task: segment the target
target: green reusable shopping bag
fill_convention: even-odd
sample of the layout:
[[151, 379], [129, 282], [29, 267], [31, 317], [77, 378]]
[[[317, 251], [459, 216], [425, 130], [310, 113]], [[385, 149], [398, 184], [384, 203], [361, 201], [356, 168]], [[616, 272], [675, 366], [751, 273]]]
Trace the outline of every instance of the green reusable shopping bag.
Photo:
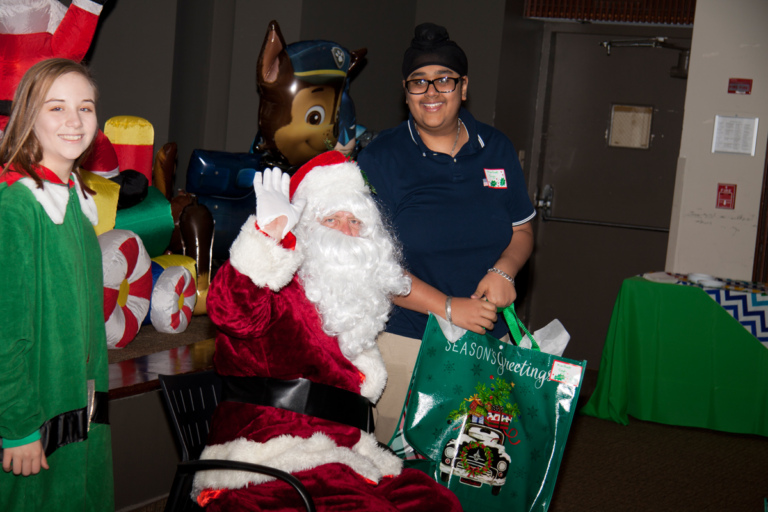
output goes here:
[[[447, 340], [435, 317], [430, 315], [411, 382], [400, 425], [389, 444], [405, 461], [406, 466], [422, 470], [453, 491], [459, 498], [465, 511], [546, 511], [549, 506], [568, 434], [574, 414], [586, 361], [576, 361], [543, 353], [511, 307], [503, 310], [515, 344], [502, 342], [491, 336], [466, 332], [456, 343]], [[522, 336], [520, 329], [531, 339], [533, 350], [519, 347]]]

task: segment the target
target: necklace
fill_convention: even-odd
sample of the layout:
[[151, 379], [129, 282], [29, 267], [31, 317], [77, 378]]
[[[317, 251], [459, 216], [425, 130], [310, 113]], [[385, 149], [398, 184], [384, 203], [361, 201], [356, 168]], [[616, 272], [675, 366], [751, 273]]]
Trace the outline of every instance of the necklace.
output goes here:
[[457, 132], [456, 137], [451, 150], [450, 155], [452, 157], [454, 156], [454, 152], [456, 149], [457, 143], [458, 143], [461, 132], [461, 127], [463, 123], [462, 122], [460, 118], [459, 117], [457, 124]]

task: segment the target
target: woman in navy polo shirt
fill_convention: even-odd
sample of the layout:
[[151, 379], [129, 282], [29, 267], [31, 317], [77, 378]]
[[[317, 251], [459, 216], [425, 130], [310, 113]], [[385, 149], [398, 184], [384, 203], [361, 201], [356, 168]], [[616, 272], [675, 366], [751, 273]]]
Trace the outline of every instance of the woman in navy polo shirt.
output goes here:
[[410, 112], [409, 119], [393, 129], [384, 131], [361, 152], [358, 160], [403, 246], [405, 265], [413, 280], [410, 295], [395, 298], [395, 310], [378, 342], [389, 373], [387, 388], [377, 406], [378, 413], [376, 435], [381, 442], [388, 442], [395, 429], [410, 380], [429, 311], [465, 329], [501, 337], [507, 333], [505, 322], [497, 322], [496, 308], [508, 306], [516, 299], [514, 277], [530, 256], [533, 246], [533, 232], [530, 222], [536, 213], [529, 198], [515, 149], [507, 137], [492, 127], [476, 121], [461, 105], [468, 95], [467, 57], [442, 26], [425, 23], [415, 28], [415, 36], [404, 55], [402, 68], [405, 96]]

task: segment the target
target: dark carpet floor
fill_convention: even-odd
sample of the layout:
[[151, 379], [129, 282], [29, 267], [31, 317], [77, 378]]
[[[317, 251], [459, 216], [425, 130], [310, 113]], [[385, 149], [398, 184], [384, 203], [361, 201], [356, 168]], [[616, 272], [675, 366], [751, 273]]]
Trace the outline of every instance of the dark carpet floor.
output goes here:
[[[576, 415], [571, 429], [549, 512], [614, 511], [669, 511], [766, 512], [764, 501], [768, 494], [768, 437], [733, 434], [704, 429], [680, 427], [642, 421], [632, 418], [627, 426], [584, 415]], [[584, 404], [594, 388], [597, 372], [588, 370], [579, 406]]]

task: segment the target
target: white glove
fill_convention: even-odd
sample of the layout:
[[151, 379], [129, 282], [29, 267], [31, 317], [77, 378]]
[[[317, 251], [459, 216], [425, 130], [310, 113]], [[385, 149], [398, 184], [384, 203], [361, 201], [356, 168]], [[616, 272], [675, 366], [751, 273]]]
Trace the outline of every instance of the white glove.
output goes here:
[[282, 234], [283, 239], [298, 222], [307, 200], [298, 200], [293, 203], [289, 200], [290, 177], [287, 173], [283, 173], [278, 167], [255, 173], [253, 184], [256, 197], [256, 218], [260, 227], [264, 227], [277, 218], [283, 216], [287, 217], [287, 222]]

